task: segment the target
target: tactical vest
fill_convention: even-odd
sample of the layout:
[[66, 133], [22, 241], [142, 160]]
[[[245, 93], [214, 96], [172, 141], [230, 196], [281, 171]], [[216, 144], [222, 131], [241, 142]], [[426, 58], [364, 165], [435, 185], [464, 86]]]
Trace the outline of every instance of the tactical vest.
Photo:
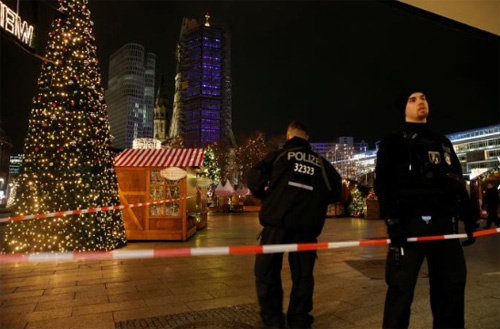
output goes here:
[[408, 151], [407, 161], [402, 161], [398, 167], [399, 187], [398, 191], [400, 206], [408, 216], [425, 217], [453, 217], [459, 212], [459, 198], [461, 190], [465, 188], [464, 182], [461, 176], [454, 172], [452, 164], [452, 150], [446, 141], [442, 136], [431, 133], [424, 136], [404, 130], [401, 132]]

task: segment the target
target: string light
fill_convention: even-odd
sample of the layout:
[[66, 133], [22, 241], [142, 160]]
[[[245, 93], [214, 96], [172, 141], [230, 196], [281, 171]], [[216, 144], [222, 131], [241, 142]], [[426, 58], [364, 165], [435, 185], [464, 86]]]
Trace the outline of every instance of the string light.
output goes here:
[[[61, 12], [66, 13], [65, 18], [57, 18], [53, 21], [46, 50], [47, 61], [42, 65], [37, 94], [33, 99], [28, 131], [24, 146], [24, 159], [21, 169], [14, 207], [17, 214], [22, 215], [88, 208], [119, 204], [116, 175], [113, 167], [107, 108], [104, 102], [104, 90], [101, 84], [101, 75], [96, 54], [95, 38], [90, 13], [86, 6], [88, 0], [59, 0]], [[57, 218], [10, 222], [6, 237], [8, 252], [39, 252], [44, 251], [63, 252], [75, 250], [82, 251], [111, 250], [125, 244], [126, 240], [121, 211], [90, 213]]]

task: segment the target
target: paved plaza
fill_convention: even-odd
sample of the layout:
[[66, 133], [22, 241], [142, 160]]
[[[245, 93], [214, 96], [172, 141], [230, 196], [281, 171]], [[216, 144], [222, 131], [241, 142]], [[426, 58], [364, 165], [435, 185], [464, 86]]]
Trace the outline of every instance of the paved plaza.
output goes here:
[[[92, 260], [69, 262], [0, 265], [0, 328], [174, 328], [178, 329], [211, 328], [251, 329], [259, 326], [253, 271], [254, 255], [236, 255], [232, 256], [205, 256], [181, 258], [134, 260]], [[315, 274], [314, 315], [316, 319], [313, 328], [380, 328], [386, 287], [383, 277], [387, 246], [376, 245], [341, 249], [319, 251]], [[500, 238], [498, 234], [479, 238], [473, 246], [464, 249], [468, 266], [468, 278], [466, 294], [466, 328], [500, 328]], [[256, 213], [239, 214], [210, 214], [208, 229], [198, 232], [188, 242], [130, 242], [124, 249], [203, 247], [258, 244], [256, 237], [260, 230]], [[320, 242], [330, 242], [380, 238], [385, 236], [384, 221], [349, 218], [332, 218], [327, 220]], [[424, 263], [418, 282], [412, 309], [411, 328], [432, 328], [432, 320], [428, 298], [428, 279]], [[291, 282], [286, 260], [283, 275], [286, 305]]]

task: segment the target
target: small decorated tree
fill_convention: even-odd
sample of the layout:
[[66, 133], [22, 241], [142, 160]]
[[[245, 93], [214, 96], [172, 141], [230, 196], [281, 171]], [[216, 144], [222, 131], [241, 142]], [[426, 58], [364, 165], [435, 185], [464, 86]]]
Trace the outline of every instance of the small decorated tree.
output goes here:
[[363, 195], [362, 194], [357, 188], [354, 188], [351, 192], [352, 200], [348, 207], [351, 216], [358, 217], [362, 216], [364, 212], [364, 204], [365, 204]]
[[216, 186], [219, 183], [220, 179], [220, 174], [221, 170], [217, 164], [215, 157], [215, 153], [213, 149], [211, 147], [207, 147], [204, 157], [202, 165], [203, 169], [203, 175], [206, 177], [210, 178], [212, 181], [212, 185]]

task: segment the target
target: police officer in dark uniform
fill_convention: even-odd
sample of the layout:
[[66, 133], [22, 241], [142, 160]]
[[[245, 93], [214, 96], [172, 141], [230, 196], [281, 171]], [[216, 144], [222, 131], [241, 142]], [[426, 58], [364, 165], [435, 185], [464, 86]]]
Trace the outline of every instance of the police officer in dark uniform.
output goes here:
[[[338, 201], [341, 191], [341, 178], [330, 163], [311, 150], [305, 125], [299, 122], [292, 122], [287, 129], [287, 141], [281, 150], [269, 153], [265, 158], [251, 169], [248, 179], [248, 186], [254, 196], [263, 200], [259, 218], [263, 228], [260, 245], [299, 243], [316, 243], [324, 224], [328, 204]], [[261, 317], [266, 328], [283, 328], [285, 324], [285, 317], [283, 313], [283, 292], [281, 280], [283, 253], [261, 254], [256, 256], [255, 269], [256, 285]], [[317, 252], [313, 251], [295, 252], [289, 253], [288, 257], [293, 284], [286, 318], [290, 328], [309, 328], [315, 319], [309, 314], [314, 306], [312, 301], [314, 284], [313, 271]]]
[[466, 279], [466, 266], [462, 248], [459, 241], [455, 239], [412, 243], [407, 243], [407, 237], [458, 234], [458, 219], [463, 220], [469, 239], [461, 243], [468, 246], [474, 242], [473, 233], [476, 229], [477, 216], [474, 212], [463, 181], [461, 166], [450, 141], [444, 136], [428, 129], [427, 122], [429, 107], [425, 94], [419, 88], [403, 92], [398, 103], [401, 110], [406, 110], [404, 128], [382, 139], [377, 156], [375, 188], [391, 241], [386, 264], [386, 281], [388, 285], [384, 311], [383, 328], [408, 328], [415, 285], [422, 262], [426, 257], [428, 263], [430, 290], [430, 299], [434, 328], [464, 328], [464, 295]]

